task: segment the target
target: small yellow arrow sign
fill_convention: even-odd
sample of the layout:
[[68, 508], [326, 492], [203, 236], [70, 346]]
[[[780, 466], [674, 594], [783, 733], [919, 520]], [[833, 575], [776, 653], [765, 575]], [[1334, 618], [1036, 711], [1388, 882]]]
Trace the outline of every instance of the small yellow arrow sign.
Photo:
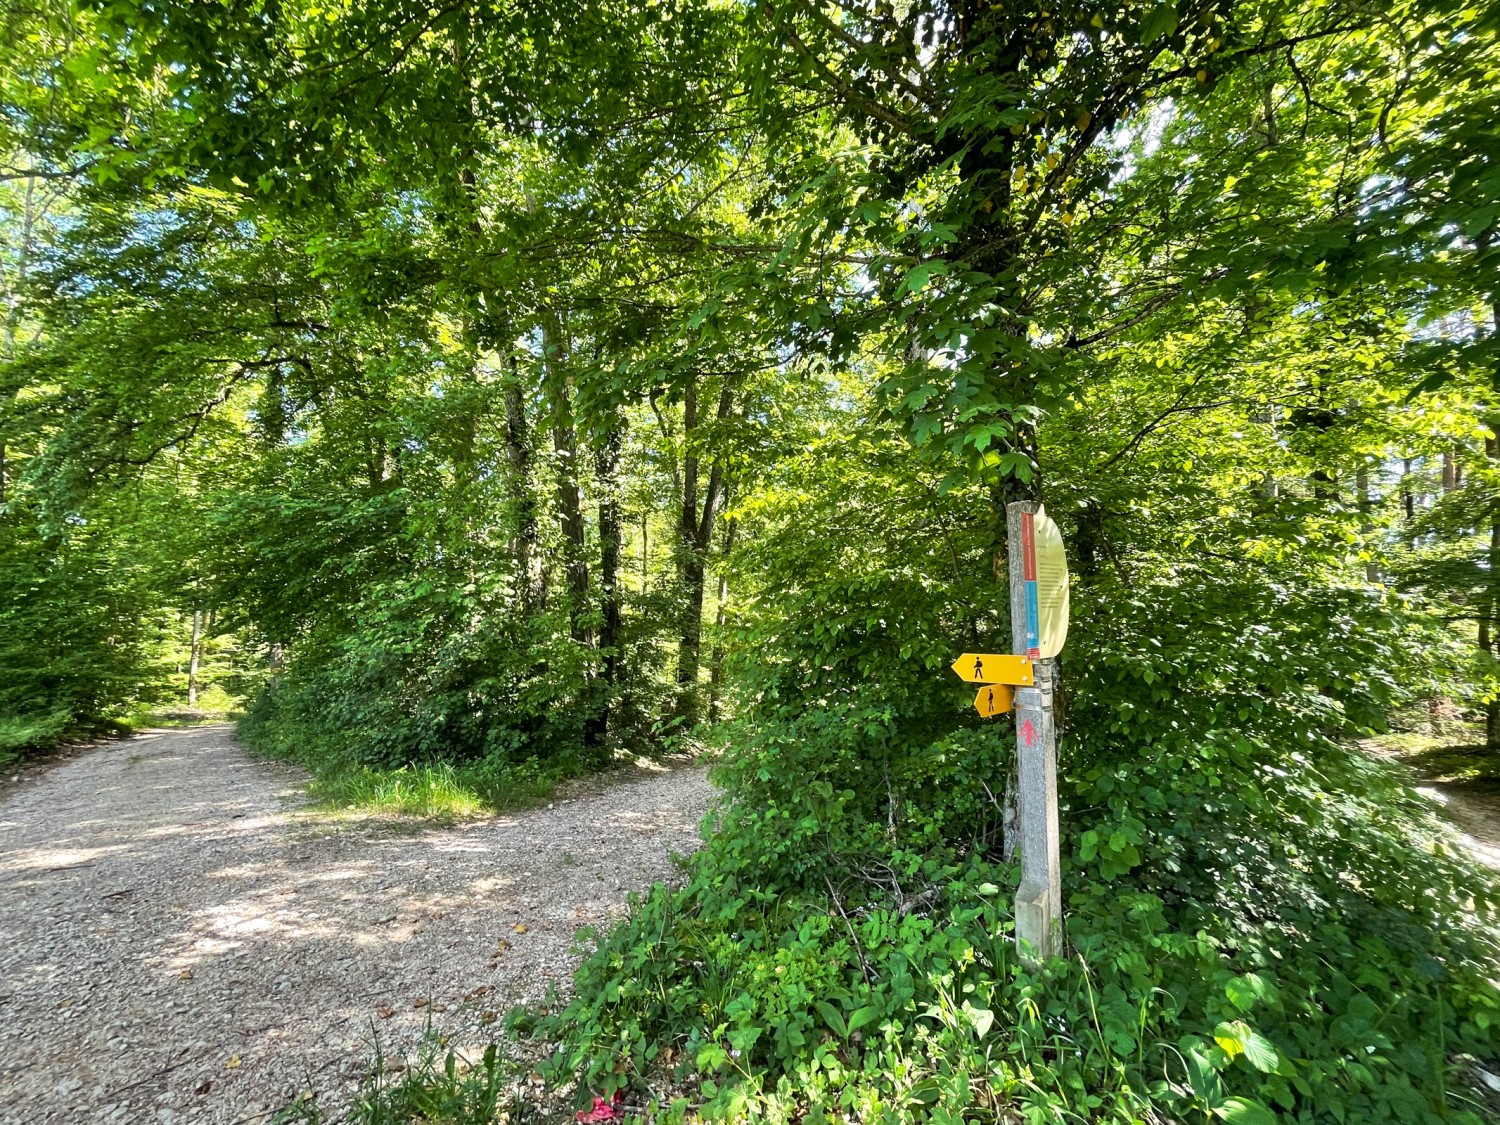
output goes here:
[[1005, 684], [994, 684], [981, 687], [976, 696], [974, 706], [981, 717], [990, 717], [1012, 711], [1013, 690]]
[[983, 654], [965, 653], [950, 666], [960, 678], [970, 683], [993, 683], [1029, 686], [1034, 683], [1032, 663], [1026, 657], [1008, 654]]

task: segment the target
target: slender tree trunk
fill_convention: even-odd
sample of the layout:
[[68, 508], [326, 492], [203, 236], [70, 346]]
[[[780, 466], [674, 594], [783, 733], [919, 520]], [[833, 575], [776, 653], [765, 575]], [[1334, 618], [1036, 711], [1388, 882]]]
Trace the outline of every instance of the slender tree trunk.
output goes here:
[[512, 353], [508, 380], [505, 390], [505, 442], [515, 526], [516, 599], [522, 615], [529, 616], [540, 607], [542, 588], [537, 547], [538, 539], [537, 503], [532, 480], [532, 447], [526, 412], [526, 405], [517, 357]]
[[678, 710], [684, 719], [691, 722], [696, 721], [699, 715], [699, 676], [701, 661], [702, 617], [705, 593], [705, 562], [702, 552], [694, 547], [689, 547], [684, 550], [679, 570], [683, 597], [677, 675], [679, 693]]
[[566, 370], [567, 345], [560, 325], [548, 318], [543, 325], [544, 360], [547, 370], [547, 389], [550, 400], [552, 437], [555, 456], [556, 492], [560, 526], [564, 541], [564, 566], [569, 597], [570, 633], [579, 644], [592, 645], [594, 640], [589, 623], [589, 571], [586, 553], [586, 539], [579, 481], [577, 442]]
[[1403, 462], [1402, 481], [1403, 507], [1405, 519], [1408, 525], [1415, 520], [1415, 492], [1411, 481], [1413, 462], [1413, 458], [1404, 458]]
[[187, 689], [187, 703], [190, 708], [196, 706], [198, 694], [198, 677], [199, 673], [203, 615], [200, 609], [193, 610]]
[[[1500, 639], [1494, 634], [1500, 619], [1500, 507], [1496, 507], [1491, 517], [1487, 572], [1488, 591], [1487, 605], [1481, 606], [1481, 630], [1479, 639], [1481, 647], [1493, 658], [1500, 654]], [[1492, 750], [1500, 750], [1500, 698], [1489, 702], [1486, 707], [1486, 746]], [[1486, 440], [1486, 452], [1493, 468], [1500, 468], [1500, 436], [1495, 436]], [[1491, 305], [1491, 340], [1500, 339], [1500, 299]], [[1500, 362], [1491, 371], [1491, 390], [1496, 408], [1500, 408]], [[1492, 227], [1486, 230], [1479, 243], [1481, 251], [1488, 250], [1497, 229]], [[1500, 435], [1500, 414], [1495, 412], [1488, 420], [1491, 432]]]
[[602, 745], [606, 736], [610, 710], [619, 679], [621, 660], [621, 608], [618, 583], [622, 549], [622, 522], [619, 495], [619, 469], [623, 440], [622, 423], [615, 417], [605, 431], [595, 455], [599, 493], [600, 585], [601, 621], [599, 644], [602, 656], [602, 673], [598, 682], [599, 698], [596, 712], [590, 721], [596, 725], [586, 740], [592, 744]]
[[[1371, 515], [1373, 507], [1373, 500], [1370, 494], [1370, 482], [1368, 468], [1362, 464], [1357, 471], [1356, 478], [1357, 504], [1360, 515], [1360, 531], [1366, 549], [1368, 550], [1374, 537], [1374, 527]], [[1380, 582], [1381, 578], [1378, 564], [1372, 559], [1365, 563], [1365, 577], [1367, 582], [1375, 584]]]
[[285, 378], [281, 368], [273, 366], [267, 369], [262, 383], [258, 411], [258, 427], [262, 441], [273, 450], [284, 446], [286, 439], [286, 397]]
[[[684, 397], [684, 453], [676, 554], [681, 613], [677, 675], [679, 716], [689, 723], [697, 721], [702, 705], [699, 681], [707, 553], [711, 543], [724, 486], [722, 464], [716, 460], [705, 483], [700, 507], [699, 491], [701, 468], [694, 437], [699, 425], [696, 376], [689, 380]], [[734, 399], [733, 387], [727, 376], [718, 399], [717, 420], [723, 422], [732, 414]]]
[[586, 553], [586, 530], [581, 504], [581, 491], [577, 477], [577, 455], [576, 434], [573, 425], [554, 425], [553, 443], [557, 461], [557, 498], [560, 526], [564, 539], [564, 567], [570, 602], [569, 610], [571, 635], [579, 644], [592, 645], [594, 637], [589, 623], [589, 571]]
[[725, 630], [727, 621], [728, 587], [728, 563], [732, 554], [737, 528], [737, 520], [732, 519], [727, 522], [718, 576], [717, 607], [715, 617], [714, 647], [710, 665], [709, 722], [717, 722], [721, 716], [725, 671]]
[[641, 521], [641, 589], [643, 594], [647, 591], [649, 584], [649, 509], [642, 512]]
[[685, 390], [683, 411], [684, 447], [678, 518], [676, 551], [679, 603], [679, 648], [676, 674], [679, 714], [690, 721], [697, 718], [696, 686], [698, 677], [703, 585], [703, 562], [697, 539], [699, 457], [694, 444], [698, 423], [697, 378], [691, 375]]
[[[1496, 637], [1496, 625], [1500, 620], [1500, 580], [1496, 574], [1496, 567], [1500, 565], [1500, 517], [1491, 521], [1488, 557], [1489, 583], [1488, 596], [1480, 600], [1478, 639], [1479, 647], [1492, 658], [1500, 657], [1500, 637]], [[1500, 750], [1500, 699], [1492, 699], [1486, 705], [1486, 747], [1492, 750]], [[1496, 449], [1500, 443], [1492, 439], [1490, 443], [1492, 459], [1497, 456]]]

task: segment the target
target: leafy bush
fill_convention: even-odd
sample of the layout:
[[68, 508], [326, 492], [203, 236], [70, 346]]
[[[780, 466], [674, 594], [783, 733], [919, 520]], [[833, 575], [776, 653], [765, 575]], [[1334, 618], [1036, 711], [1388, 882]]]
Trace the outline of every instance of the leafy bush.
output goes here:
[[58, 742], [64, 737], [73, 719], [68, 711], [58, 711], [50, 714], [35, 716], [0, 716], [0, 766], [13, 761], [29, 750], [45, 748]]
[[[85, 725], [120, 714], [162, 671], [156, 662], [148, 619], [156, 607], [156, 593], [126, 550], [110, 539], [107, 526], [80, 523], [47, 533], [31, 511], [14, 510], [0, 525], [0, 711], [18, 724], [35, 726], [35, 733], [23, 736], [14, 725], [10, 740], [14, 749], [44, 745], [57, 739], [74, 721]], [[60, 728], [55, 717], [66, 716]]]
[[352, 628], [335, 630], [330, 641], [317, 636], [253, 703], [239, 728], [248, 743], [259, 751], [299, 761], [320, 777], [318, 791], [326, 800], [414, 812], [462, 812], [473, 806], [502, 807], [532, 800], [561, 779], [602, 763], [604, 750], [585, 748], [581, 730], [591, 707], [587, 652], [567, 642], [566, 620], [544, 615], [521, 623], [495, 598], [468, 588], [420, 580], [378, 584], [362, 599]]
[[621, 1086], [699, 1085], [708, 1117], [885, 1121], [1140, 1119], [1152, 1113], [1232, 1122], [1477, 1121], [1454, 1077], [1456, 1054], [1494, 1055], [1500, 1046], [1500, 997], [1493, 983], [1495, 882], [1464, 859], [1413, 796], [1338, 738], [1376, 723], [1409, 674], [1399, 607], [1366, 592], [1188, 568], [1136, 592], [1100, 586], [1079, 602], [1102, 608], [1077, 622], [1062, 676], [1068, 687], [1060, 794], [1069, 958], [1032, 973], [1012, 956], [1010, 904], [1019, 872], [1002, 860], [997, 795], [1010, 762], [1010, 725], [981, 728], [959, 718], [963, 691], [931, 667], [962, 647], [963, 628], [938, 600], [901, 581], [817, 581], [788, 595], [820, 602], [820, 613], [779, 615], [779, 632], [756, 636], [755, 700], [721, 775], [730, 795], [682, 890], [655, 889], [584, 964], [572, 1004], [542, 1027], [560, 1042], [553, 1072], [606, 1095]]

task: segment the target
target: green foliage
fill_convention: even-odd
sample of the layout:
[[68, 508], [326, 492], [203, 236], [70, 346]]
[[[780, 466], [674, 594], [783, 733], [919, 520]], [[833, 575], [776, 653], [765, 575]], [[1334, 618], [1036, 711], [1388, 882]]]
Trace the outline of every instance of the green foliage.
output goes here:
[[[926, 491], [899, 458], [866, 444], [858, 457], [831, 458], [825, 445], [787, 469], [786, 487], [743, 509], [761, 516], [746, 565], [766, 567], [766, 587], [742, 623], [747, 715], [725, 735], [732, 748], [719, 775], [729, 794], [681, 890], [655, 889], [582, 967], [575, 1001], [543, 1026], [561, 1044], [552, 1066], [594, 1090], [699, 1085], [710, 1118], [785, 1120], [841, 1112], [867, 1120], [1136, 1119], [1151, 1112], [1244, 1121], [1475, 1121], [1454, 1078], [1453, 1055], [1500, 1050], [1500, 996], [1488, 975], [1498, 953], [1491, 927], [1500, 891], [1389, 771], [1351, 748], [1348, 739], [1382, 725], [1388, 708], [1425, 689], [1433, 645], [1451, 647], [1411, 605], [1368, 588], [1341, 585], [1296, 556], [1239, 569], [1217, 561], [1168, 567], [1136, 553], [1130, 586], [1108, 568], [1075, 586], [1075, 623], [1061, 672], [1066, 689], [1060, 794], [1069, 959], [1032, 974], [1014, 960], [1010, 907], [1019, 872], [1002, 861], [1000, 794], [1011, 758], [1009, 725], [976, 727], [944, 665], [973, 636], [1006, 635], [993, 592], [920, 580], [947, 565], [951, 547], [972, 574], [984, 542], [962, 515], [973, 494], [907, 508]], [[802, 552], [828, 552], [805, 528], [844, 527], [834, 564], [810, 568]], [[907, 510], [949, 525], [949, 542], [901, 534]], [[875, 502], [883, 518], [852, 525], [847, 516]]]
[[312, 644], [282, 672], [278, 683], [258, 697], [242, 728], [253, 745], [285, 738], [291, 745], [304, 736], [322, 748], [303, 752], [303, 758], [329, 758], [341, 764], [390, 768], [442, 756], [458, 762], [511, 755], [554, 757], [577, 749], [584, 706], [576, 692], [587, 684], [582, 657], [567, 662], [566, 643], [544, 648], [554, 621], [540, 620], [535, 642], [503, 614], [485, 612], [485, 598], [420, 581], [379, 583], [354, 611], [353, 629], [338, 632], [323, 646]]
[[24, 717], [0, 716], [0, 766], [8, 765], [21, 757], [24, 752], [49, 747], [62, 740], [71, 727], [73, 717], [68, 711], [59, 711], [47, 715]]
[[[128, 556], [121, 557], [105, 528], [78, 523], [49, 536], [19, 513], [0, 523], [0, 668], [0, 716], [12, 722], [13, 750], [53, 742], [71, 726], [109, 718], [137, 695], [143, 665], [149, 665], [153, 652], [149, 615], [157, 608], [149, 580]], [[19, 732], [30, 728], [36, 736], [24, 741]]]
[[[1500, 25], [1490, 7], [1420, 0], [1374, 9], [1356, 2], [902, 5], [660, 3], [264, 5], [154, 3], [37, 4], [0, 24], [0, 160], [5, 296], [0, 382], [0, 713], [17, 732], [152, 703], [178, 688], [181, 622], [209, 604], [244, 654], [221, 673], [259, 691], [242, 728], [253, 745], [312, 765], [327, 799], [426, 811], [496, 805], [692, 722], [711, 666], [729, 796], [684, 889], [654, 891], [583, 967], [554, 1068], [602, 1092], [669, 1073], [721, 1116], [971, 1119], [1468, 1120], [1450, 1058], [1496, 1052], [1492, 881], [1468, 868], [1395, 781], [1347, 747], [1396, 706], [1443, 692], [1483, 705], [1500, 742], [1496, 325], [1500, 213], [1493, 147]], [[980, 727], [945, 667], [955, 653], [1005, 637], [1003, 503], [1042, 494], [1074, 549], [1076, 629], [1064, 662], [1063, 808], [1071, 960], [1031, 974], [1010, 957], [1003, 803], [1012, 759], [1004, 725]], [[448, 1112], [411, 1087], [393, 1113]], [[1421, 485], [1444, 453], [1469, 475]]]

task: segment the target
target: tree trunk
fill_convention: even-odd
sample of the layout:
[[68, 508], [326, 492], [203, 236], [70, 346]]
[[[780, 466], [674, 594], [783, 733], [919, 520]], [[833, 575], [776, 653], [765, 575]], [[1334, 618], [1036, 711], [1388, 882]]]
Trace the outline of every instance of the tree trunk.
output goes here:
[[725, 640], [724, 635], [727, 619], [728, 586], [727, 573], [728, 563], [732, 554], [738, 520], [732, 519], [727, 522], [718, 577], [717, 606], [715, 620], [714, 648], [710, 663], [709, 722], [716, 722], [720, 719], [725, 678]]
[[620, 484], [619, 471], [623, 437], [621, 420], [616, 416], [602, 435], [595, 457], [599, 492], [600, 588], [601, 620], [599, 642], [602, 658], [602, 673], [598, 682], [598, 697], [595, 714], [589, 719], [593, 725], [586, 739], [590, 744], [602, 745], [606, 737], [610, 710], [618, 683], [621, 658], [621, 609], [618, 584], [622, 547], [622, 523], [619, 496]]
[[[1496, 628], [1500, 621], [1500, 506], [1493, 510], [1490, 522], [1490, 538], [1486, 571], [1488, 591], [1487, 605], [1481, 605], [1480, 645], [1493, 658], [1500, 654], [1500, 638], [1496, 638]], [[1492, 750], [1500, 750], [1500, 698], [1486, 704], [1486, 747]], [[1486, 452], [1493, 466], [1500, 466], [1500, 436], [1486, 439]], [[1491, 305], [1491, 340], [1500, 339], [1500, 299]], [[1491, 371], [1491, 388], [1495, 401], [1500, 402], [1500, 362]], [[1488, 250], [1497, 229], [1492, 227], [1487, 230], [1480, 242], [1481, 251]], [[1493, 415], [1487, 420], [1491, 432], [1500, 435], [1500, 415]]]
[[198, 694], [198, 680], [202, 634], [202, 612], [199, 608], [193, 610], [187, 689], [187, 703], [190, 708], [196, 706]]
[[[1371, 542], [1374, 537], [1374, 528], [1372, 518], [1373, 500], [1370, 494], [1370, 484], [1368, 468], [1362, 464], [1357, 471], [1356, 477], [1357, 504], [1360, 515], [1360, 532], [1366, 550], [1370, 549]], [[1365, 578], [1368, 583], [1377, 584], [1381, 579], [1379, 565], [1371, 558], [1365, 565]]]
[[526, 406], [517, 358], [512, 352], [509, 377], [505, 391], [505, 441], [515, 528], [516, 600], [522, 616], [529, 616], [541, 606], [542, 588], [537, 547], [538, 535], [537, 501], [533, 489], [531, 461], [533, 452], [526, 414]]
[[274, 366], [267, 369], [262, 385], [258, 412], [258, 428], [263, 441], [270, 449], [278, 449], [286, 444], [286, 392], [284, 375], [280, 367]]
[[[1488, 557], [1489, 588], [1486, 596], [1479, 603], [1478, 646], [1493, 659], [1500, 656], [1500, 637], [1496, 637], [1496, 625], [1500, 618], [1500, 581], [1496, 574], [1496, 567], [1500, 565], [1500, 517], [1491, 521]], [[1486, 705], [1486, 747], [1491, 750], [1500, 750], [1500, 699], [1492, 699]], [[1490, 439], [1490, 458], [1495, 458], [1500, 447], [1500, 441]]]
[[[677, 713], [687, 724], [696, 722], [702, 709], [699, 679], [707, 555], [724, 489], [724, 476], [721, 463], [716, 459], [704, 486], [701, 505], [699, 501], [700, 459], [693, 443], [699, 427], [696, 376], [689, 379], [684, 396], [684, 451], [676, 555], [681, 616], [680, 621], [677, 678], [678, 694]], [[716, 417], [718, 421], [727, 420], [733, 409], [734, 391], [727, 376], [720, 394]]]
[[577, 442], [567, 375], [567, 344], [560, 326], [549, 317], [543, 323], [543, 340], [556, 475], [556, 495], [560, 526], [563, 536], [564, 567], [569, 598], [570, 633], [576, 643], [592, 646], [594, 640], [589, 621], [589, 574], [578, 470]]
[[699, 674], [701, 661], [702, 616], [705, 592], [705, 562], [702, 552], [692, 546], [684, 550], [679, 572], [683, 598], [677, 673], [678, 695], [678, 712], [686, 722], [697, 722], [700, 710]]

